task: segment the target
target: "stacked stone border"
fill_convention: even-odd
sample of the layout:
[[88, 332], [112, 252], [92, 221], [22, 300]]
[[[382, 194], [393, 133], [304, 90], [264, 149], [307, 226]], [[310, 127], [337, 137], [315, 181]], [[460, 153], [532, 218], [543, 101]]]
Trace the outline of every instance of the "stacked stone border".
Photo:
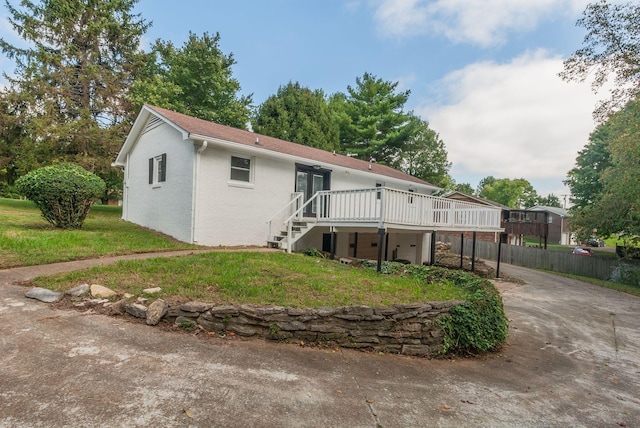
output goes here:
[[[126, 295], [118, 300], [118, 295], [113, 291], [100, 285], [84, 284], [62, 293], [40, 288], [30, 289], [25, 296], [54, 304], [65, 298], [75, 307], [87, 309], [96, 308], [110, 315], [128, 315], [145, 320], [149, 326], [156, 326], [163, 320], [188, 330], [202, 329], [209, 332], [282, 341], [302, 341], [309, 344], [334, 344], [343, 348], [365, 349], [382, 352], [424, 357], [440, 356], [444, 347], [444, 332], [438, 320], [450, 312], [450, 308], [464, 301], [450, 301], [395, 305], [382, 307], [354, 306], [311, 308], [306, 309], [268, 305], [217, 305], [196, 301], [184, 303], [169, 303], [160, 298], [148, 304], [148, 298]], [[151, 294], [159, 292], [159, 288], [143, 290]]]
[[438, 356], [443, 348], [443, 331], [437, 320], [448, 312], [451, 307], [462, 302], [452, 301], [397, 305], [383, 307], [353, 306], [305, 309], [278, 306], [226, 305], [219, 306], [196, 301], [172, 306], [160, 299], [147, 306], [137, 303], [124, 305], [124, 310], [131, 315], [146, 319], [147, 324], [153, 325], [164, 319], [186, 329], [198, 328], [223, 334], [231, 332], [239, 336], [264, 338], [268, 340], [291, 341], [303, 341], [307, 343], [331, 343], [345, 348], [368, 349], [381, 352], [427, 357]]

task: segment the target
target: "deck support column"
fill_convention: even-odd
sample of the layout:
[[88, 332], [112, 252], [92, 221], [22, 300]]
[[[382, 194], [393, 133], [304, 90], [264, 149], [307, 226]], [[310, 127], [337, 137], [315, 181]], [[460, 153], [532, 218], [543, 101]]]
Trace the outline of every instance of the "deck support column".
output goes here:
[[387, 232], [385, 235], [385, 248], [384, 259], [382, 260], [386, 261], [389, 260], [388, 255], [389, 239], [389, 235]]
[[461, 237], [460, 244], [461, 245], [460, 252], [460, 269], [463, 269], [463, 265], [464, 249], [464, 233], [461, 233]]
[[475, 264], [476, 244], [476, 231], [473, 231], [472, 236], [472, 253], [471, 268], [471, 272], [475, 272]]
[[502, 245], [503, 235], [506, 235], [506, 233], [501, 233], [499, 234], [498, 247], [498, 251], [496, 269], [496, 278], [500, 278], [500, 271], [501, 255]]
[[429, 265], [433, 266], [434, 265], [435, 265], [436, 242], [436, 231], [432, 231], [431, 233], [430, 252], [430, 258]]
[[354, 235], [354, 242], [353, 257], [356, 258], [357, 258], [358, 242], [358, 232], [355, 232]]
[[378, 230], [378, 251], [377, 268], [377, 272], [381, 272], [382, 263], [383, 251], [383, 247], [386, 229], [380, 228]]
[[330, 255], [330, 260], [334, 260], [335, 258], [336, 249], [337, 243], [337, 234], [333, 228], [332, 228], [331, 232], [331, 236], [330, 249], [331, 250]]

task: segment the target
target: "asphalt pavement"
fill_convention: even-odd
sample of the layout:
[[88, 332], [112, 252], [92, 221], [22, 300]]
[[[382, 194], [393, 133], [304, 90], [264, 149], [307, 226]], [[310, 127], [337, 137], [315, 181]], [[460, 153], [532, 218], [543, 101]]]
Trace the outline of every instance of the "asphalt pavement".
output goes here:
[[317, 348], [266, 341], [174, 332], [114, 317], [73, 310], [57, 310], [46, 304], [23, 297], [27, 289], [13, 283], [39, 275], [82, 268], [97, 263], [112, 263], [112, 258], [0, 271], [0, 427], [479, 427], [640, 427], [640, 298], [563, 277], [502, 264], [501, 271], [524, 280], [524, 284], [498, 282], [510, 322], [510, 337], [502, 351], [476, 358], [429, 360], [330, 348]]

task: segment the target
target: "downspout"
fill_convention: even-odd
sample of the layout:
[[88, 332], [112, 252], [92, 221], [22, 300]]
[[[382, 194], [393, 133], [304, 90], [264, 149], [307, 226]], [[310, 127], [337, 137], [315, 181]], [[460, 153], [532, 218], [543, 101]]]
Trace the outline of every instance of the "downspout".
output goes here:
[[127, 221], [129, 220], [128, 215], [129, 210], [128, 206], [129, 192], [128, 190], [129, 186], [129, 177], [130, 153], [127, 153], [125, 166], [123, 172], [123, 202], [122, 200], [123, 206], [122, 219]]
[[208, 143], [207, 141], [202, 141], [202, 145], [197, 149], [196, 154], [194, 161], [193, 175], [192, 192], [192, 212], [191, 243], [195, 244], [199, 241], [196, 232], [196, 226], [198, 218], [197, 213], [197, 201], [199, 196], [198, 185], [197, 185], [199, 176], [200, 162], [200, 158], [202, 153], [207, 149]]

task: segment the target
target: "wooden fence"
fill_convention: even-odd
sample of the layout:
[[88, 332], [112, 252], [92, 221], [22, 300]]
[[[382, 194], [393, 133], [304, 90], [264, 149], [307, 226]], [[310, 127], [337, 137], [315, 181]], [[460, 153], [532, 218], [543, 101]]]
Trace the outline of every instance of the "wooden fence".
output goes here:
[[[501, 262], [529, 268], [541, 269], [605, 280], [610, 279], [614, 270], [619, 266], [619, 261], [615, 258], [573, 255], [568, 247], [566, 251], [508, 245], [502, 243], [501, 256]], [[497, 243], [476, 240], [475, 258], [497, 261], [498, 249]], [[451, 251], [456, 254], [460, 254], [460, 237], [437, 235], [438, 241], [451, 243]], [[464, 239], [464, 256], [472, 256], [472, 239]]]

